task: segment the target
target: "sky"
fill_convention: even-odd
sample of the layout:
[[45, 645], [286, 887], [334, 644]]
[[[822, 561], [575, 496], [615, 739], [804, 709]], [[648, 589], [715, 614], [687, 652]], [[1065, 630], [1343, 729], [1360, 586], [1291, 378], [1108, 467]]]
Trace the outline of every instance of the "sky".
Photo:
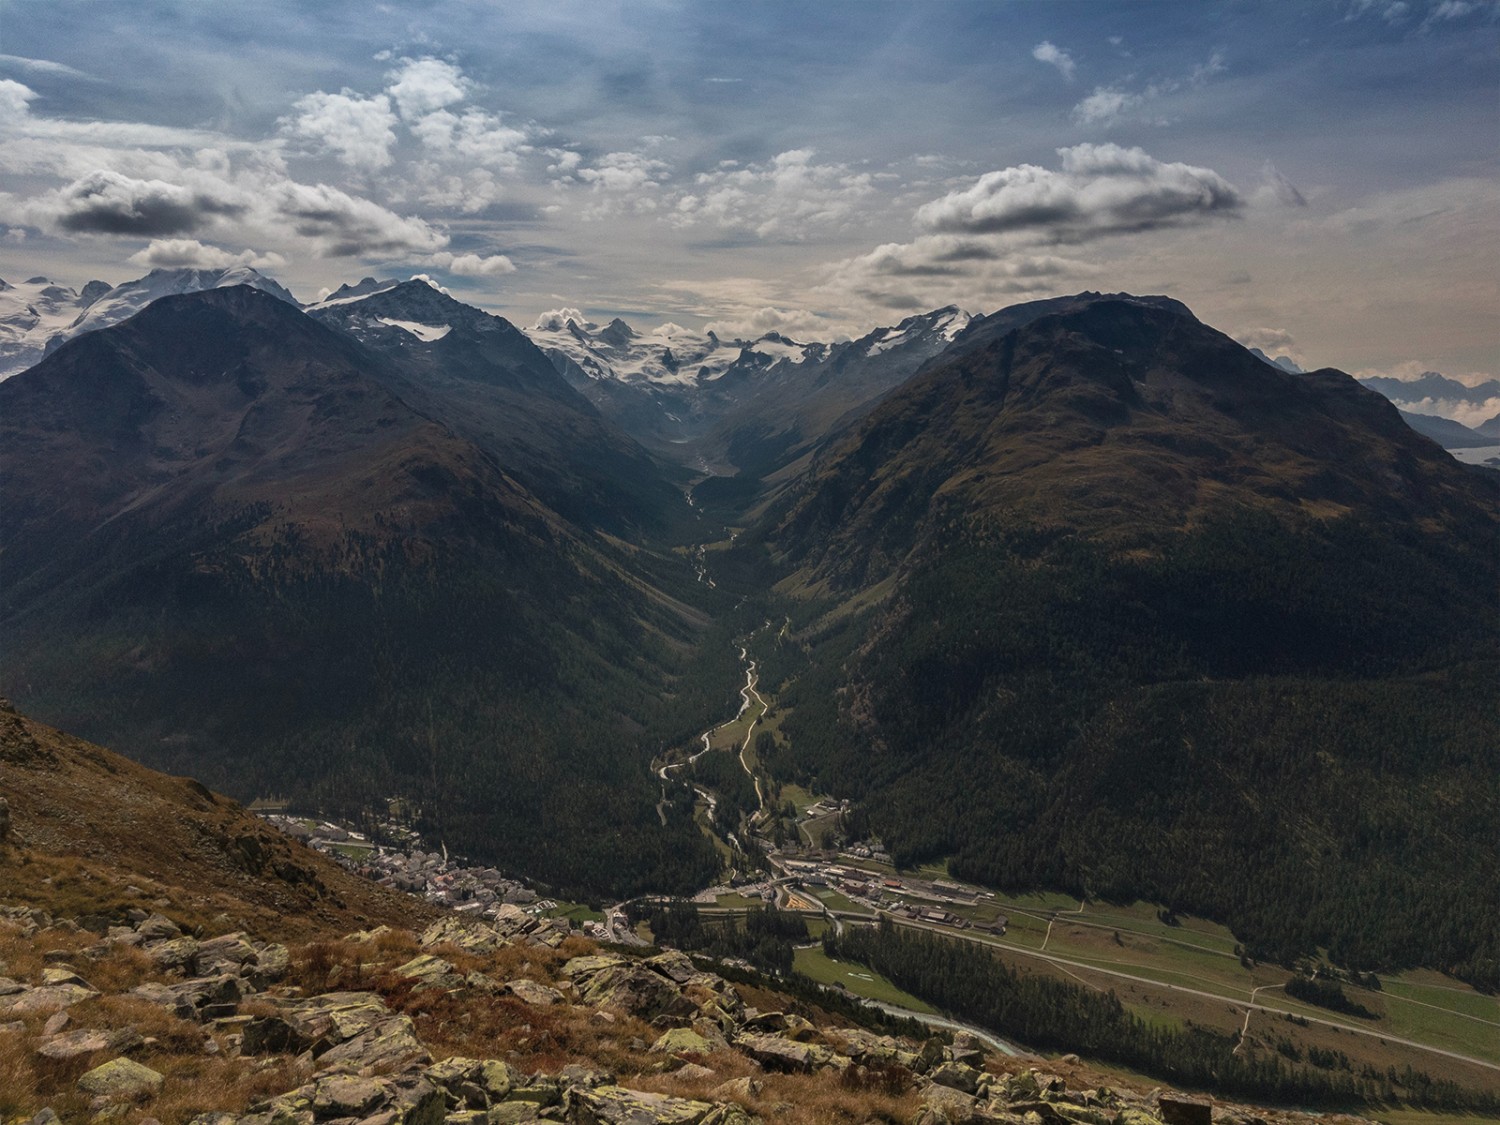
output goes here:
[[835, 340], [951, 303], [976, 313], [1082, 289], [1170, 294], [1236, 339], [1309, 366], [1405, 376], [1433, 368], [1466, 383], [1500, 375], [1500, 3], [1495, 0], [1305, 0], [1281, 3], [908, 0], [572, 3], [331, 0], [0, 0], [0, 278], [121, 282], [157, 267], [253, 264], [308, 300], [359, 277], [429, 276], [465, 300], [524, 324], [563, 306], [649, 328], [664, 321], [746, 337], [773, 330], [804, 340]]

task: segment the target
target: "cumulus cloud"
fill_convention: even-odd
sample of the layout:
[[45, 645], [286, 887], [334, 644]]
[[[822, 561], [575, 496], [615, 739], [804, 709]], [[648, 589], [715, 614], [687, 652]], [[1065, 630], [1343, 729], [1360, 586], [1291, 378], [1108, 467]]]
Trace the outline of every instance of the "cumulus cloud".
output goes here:
[[412, 121], [464, 100], [468, 95], [473, 83], [453, 64], [431, 56], [416, 59], [404, 58], [399, 67], [389, 73], [390, 83], [386, 91], [395, 102], [403, 118]]
[[812, 149], [785, 150], [768, 162], [698, 174], [689, 190], [677, 198], [669, 219], [677, 226], [710, 225], [727, 230], [743, 230], [762, 238], [802, 239], [816, 231], [839, 227], [857, 216], [862, 203], [875, 193], [873, 177], [838, 163], [819, 164]]
[[0, 79], [0, 119], [9, 120], [29, 114], [29, 103], [37, 98], [38, 94], [22, 83], [11, 79]]
[[1054, 66], [1067, 81], [1073, 81], [1075, 74], [1076, 64], [1069, 52], [1056, 46], [1049, 41], [1044, 40], [1035, 47], [1032, 52], [1032, 57], [1038, 61]]
[[599, 191], [626, 193], [657, 187], [670, 168], [665, 162], [642, 154], [629, 152], [612, 152], [603, 156], [590, 167], [579, 169], [576, 174], [578, 179]]
[[188, 233], [212, 224], [219, 219], [240, 216], [249, 209], [249, 200], [227, 183], [190, 187], [158, 179], [141, 180], [103, 169], [80, 178], [38, 200], [31, 208], [32, 215], [40, 216], [43, 224], [68, 233], [152, 236]]
[[564, 307], [541, 313], [532, 327], [537, 330], [552, 331], [565, 329], [569, 320], [580, 326], [586, 326], [590, 323], [579, 309], [572, 307]]
[[1060, 172], [1026, 163], [983, 175], [975, 184], [924, 205], [916, 212], [919, 225], [932, 232], [978, 235], [1033, 231], [1055, 242], [1078, 242], [1105, 235], [1177, 225], [1235, 213], [1243, 207], [1243, 199], [1232, 185], [1212, 169], [1159, 161], [1138, 148], [1088, 143], [1057, 150], [1063, 162]]
[[828, 324], [823, 318], [807, 310], [765, 306], [728, 318], [711, 321], [705, 327], [705, 331], [712, 331], [722, 338], [748, 340], [757, 339], [770, 333], [776, 333], [795, 339], [826, 338]]
[[270, 192], [270, 202], [276, 216], [290, 223], [297, 234], [310, 242], [320, 257], [340, 257], [361, 255], [395, 256], [416, 252], [434, 252], [446, 246], [447, 237], [420, 218], [400, 216], [374, 202], [323, 184], [310, 185], [288, 180], [275, 185]]
[[247, 265], [257, 269], [276, 269], [286, 265], [286, 260], [282, 255], [272, 252], [262, 253], [249, 248], [235, 255], [219, 247], [202, 243], [194, 239], [172, 239], [168, 240], [154, 240], [144, 249], [130, 256], [129, 262], [148, 268], [182, 268], [219, 269], [242, 265]]
[[1103, 124], [1107, 126], [1113, 124], [1128, 114], [1142, 107], [1148, 99], [1145, 93], [1131, 93], [1119, 88], [1097, 87], [1093, 92], [1078, 103], [1070, 113], [1075, 124], [1086, 125]]
[[444, 109], [438, 109], [411, 123], [411, 133], [435, 156], [467, 166], [477, 165], [507, 171], [515, 171], [521, 154], [530, 151], [527, 131], [502, 125], [501, 116], [478, 109], [469, 109], [460, 114]]
[[340, 94], [317, 92], [305, 96], [293, 104], [298, 114], [284, 123], [284, 128], [294, 135], [318, 142], [333, 152], [342, 163], [357, 168], [380, 169], [392, 163], [391, 148], [396, 142], [395, 126], [398, 120], [385, 94], [363, 99], [346, 88]]
[[1290, 333], [1282, 329], [1266, 327], [1250, 327], [1234, 333], [1233, 338], [1247, 348], [1257, 348], [1274, 357], [1278, 353], [1289, 353], [1294, 347], [1294, 338]]
[[444, 251], [431, 256], [428, 260], [429, 265], [446, 270], [458, 276], [475, 277], [483, 277], [494, 276], [516, 272], [516, 265], [505, 255], [482, 256], [474, 253], [456, 254]]

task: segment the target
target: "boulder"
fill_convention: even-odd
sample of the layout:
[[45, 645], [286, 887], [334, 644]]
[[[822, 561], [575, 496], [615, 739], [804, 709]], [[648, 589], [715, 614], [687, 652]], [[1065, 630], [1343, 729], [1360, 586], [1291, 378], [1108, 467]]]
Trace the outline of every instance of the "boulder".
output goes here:
[[561, 1002], [565, 999], [562, 993], [556, 989], [525, 978], [519, 978], [508, 982], [504, 986], [505, 990], [527, 1004], [536, 1007], [547, 1007]]
[[388, 1086], [374, 1079], [348, 1075], [334, 1075], [318, 1080], [313, 1096], [314, 1117], [364, 1117], [387, 1103], [391, 1095]]
[[227, 934], [199, 943], [198, 952], [199, 972], [204, 975], [218, 975], [225, 974], [240, 975], [257, 964], [259, 955], [243, 933]]
[[127, 1100], [157, 1093], [165, 1082], [163, 1075], [141, 1064], [127, 1058], [117, 1058], [87, 1072], [78, 1080], [77, 1087], [84, 1093], [111, 1099]]
[[1210, 1102], [1177, 1094], [1163, 1094], [1158, 1099], [1158, 1112], [1165, 1125], [1212, 1125], [1212, 1107]]
[[602, 1086], [594, 1089], [576, 1088], [570, 1092], [569, 1117], [579, 1125], [698, 1125], [716, 1108], [709, 1103], [677, 1098], [661, 1094], [636, 1091], [617, 1086]]
[[0, 997], [0, 1013], [15, 1015], [38, 1014], [56, 1012], [97, 995], [96, 991], [84, 985], [76, 984], [60, 984], [41, 987], [24, 989], [20, 992]]
[[450, 944], [472, 954], [481, 955], [491, 953], [508, 944], [495, 929], [476, 920], [450, 915], [434, 923], [425, 930], [418, 941], [424, 950], [439, 945]]
[[181, 936], [181, 929], [169, 919], [158, 913], [154, 913], [136, 926], [136, 931], [146, 943], [161, 940], [168, 940]]
[[450, 962], [430, 954], [422, 954], [396, 968], [394, 972], [398, 975], [416, 980], [417, 984], [413, 988], [414, 992], [434, 990], [453, 991], [464, 987], [465, 979]]
[[187, 975], [196, 975], [198, 971], [198, 957], [199, 943], [191, 937], [179, 937], [154, 943], [149, 947], [147, 954], [157, 968], [166, 971], [179, 971]]
[[346, 1064], [361, 1070], [389, 1071], [408, 1064], [429, 1062], [431, 1057], [416, 1035], [411, 1020], [403, 1015], [390, 1015], [386, 1019], [355, 1036], [330, 1048], [318, 1057], [320, 1067], [325, 1068]]
[[758, 1098], [762, 1089], [762, 1082], [752, 1077], [743, 1077], [727, 1081], [710, 1092], [717, 1101], [730, 1100], [744, 1102]]
[[75, 1058], [111, 1048], [111, 1035], [107, 1032], [95, 1029], [81, 1029], [55, 1036], [40, 1045], [37, 1049], [37, 1053], [45, 1057], [59, 1060]]
[[735, 1046], [766, 1069], [790, 1073], [809, 1073], [813, 1068], [815, 1059], [812, 1049], [807, 1045], [768, 1035], [740, 1035], [733, 1040]]
[[970, 1095], [944, 1085], [934, 1084], [923, 1090], [922, 1097], [924, 1105], [945, 1120], [956, 1123], [968, 1122], [974, 1115], [977, 1105], [976, 1099]]
[[977, 1093], [979, 1080], [981, 1072], [969, 1065], [955, 1062], [947, 1062], [934, 1069], [929, 1075], [933, 1083], [973, 1095]]
[[695, 1031], [685, 1028], [670, 1029], [659, 1037], [649, 1050], [653, 1052], [675, 1055], [687, 1054], [698, 1055], [705, 1055], [712, 1052], [713, 1046], [709, 1041]]

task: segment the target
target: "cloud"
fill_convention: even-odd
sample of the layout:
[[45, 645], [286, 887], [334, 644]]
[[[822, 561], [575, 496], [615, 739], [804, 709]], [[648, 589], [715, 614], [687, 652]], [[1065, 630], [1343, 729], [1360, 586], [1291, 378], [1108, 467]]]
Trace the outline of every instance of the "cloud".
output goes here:
[[247, 264], [256, 269], [277, 269], [286, 265], [286, 258], [274, 252], [262, 253], [247, 249], [235, 255], [216, 246], [204, 244], [194, 239], [173, 239], [169, 240], [153, 240], [147, 248], [130, 256], [129, 262], [148, 268], [181, 268], [218, 269]]
[[284, 128], [294, 135], [316, 141], [332, 151], [342, 163], [355, 168], [380, 169], [392, 163], [391, 148], [396, 142], [395, 126], [398, 120], [385, 94], [363, 99], [346, 88], [339, 94], [318, 92], [304, 96], [293, 105], [298, 115], [285, 123]]
[[[1222, 51], [1213, 51], [1205, 62], [1195, 65], [1185, 79], [1174, 78], [1156, 79], [1138, 90], [1131, 90], [1123, 83], [1098, 87], [1074, 106], [1070, 116], [1075, 125], [1110, 128], [1124, 120], [1139, 115], [1147, 105], [1161, 98], [1203, 86], [1213, 77], [1226, 71], [1227, 65]], [[1166, 125], [1165, 119], [1157, 118], [1154, 123]]]
[[875, 193], [874, 180], [870, 173], [856, 172], [842, 163], [817, 164], [813, 149], [785, 150], [768, 162], [699, 173], [689, 190], [678, 196], [668, 219], [676, 226], [710, 225], [725, 231], [746, 231], [759, 238], [802, 239], [819, 230], [838, 228], [859, 216], [863, 204]]
[[11, 79], [0, 79], [0, 120], [12, 120], [29, 114], [29, 103], [40, 96], [24, 84]]
[[1045, 40], [1032, 49], [1032, 57], [1038, 61], [1054, 66], [1067, 81], [1072, 82], [1075, 76], [1076, 64], [1068, 51], [1057, 47], [1049, 41]]
[[1429, 397], [1409, 400], [1395, 399], [1391, 400], [1398, 408], [1409, 412], [1444, 417], [1474, 428], [1500, 414], [1500, 397], [1491, 398], [1477, 403], [1461, 400], [1433, 398]]
[[516, 272], [516, 267], [509, 257], [503, 255], [483, 256], [474, 253], [456, 254], [444, 251], [429, 257], [428, 264], [437, 268], [444, 269], [457, 276], [478, 277], [494, 276]]
[[460, 114], [444, 109], [437, 109], [409, 125], [411, 132], [429, 152], [442, 159], [468, 166], [477, 165], [505, 171], [515, 171], [521, 154], [530, 151], [526, 130], [504, 126], [499, 115], [472, 108]]
[[417, 59], [403, 58], [400, 66], [389, 74], [390, 82], [386, 91], [395, 102], [403, 118], [410, 122], [465, 99], [473, 85], [454, 64], [432, 57], [424, 57]]
[[1256, 203], [1275, 203], [1285, 206], [1302, 208], [1307, 206], [1306, 199], [1297, 187], [1272, 162], [1266, 161], [1261, 170], [1262, 183], [1253, 196]]
[[571, 307], [563, 307], [541, 313], [532, 328], [539, 330], [561, 330], [566, 328], [567, 321], [571, 320], [581, 327], [586, 326], [590, 323], [579, 309]]
[[1286, 353], [1294, 349], [1294, 339], [1290, 333], [1281, 329], [1265, 327], [1252, 327], [1233, 333], [1233, 338], [1247, 348], [1257, 348], [1274, 357], [1278, 353]]
[[1116, 88], [1097, 87], [1093, 92], [1078, 103], [1071, 112], [1071, 117], [1075, 124], [1086, 125], [1101, 124], [1112, 125], [1127, 114], [1143, 106], [1147, 99], [1146, 94], [1132, 93]]
[[589, 184], [597, 191], [628, 193], [658, 186], [664, 174], [669, 171], [669, 165], [660, 160], [629, 152], [611, 152], [602, 157], [591, 167], [580, 169], [576, 174], [578, 179]]
[[401, 216], [369, 200], [354, 196], [325, 184], [307, 185], [288, 180], [273, 186], [271, 193], [271, 206], [276, 217], [291, 223], [296, 233], [310, 242], [319, 257], [340, 257], [361, 255], [390, 257], [419, 252], [434, 252], [446, 246], [447, 237], [420, 218]]
[[79, 179], [41, 199], [31, 210], [43, 216], [43, 222], [62, 232], [92, 234], [152, 236], [189, 233], [213, 224], [217, 220], [239, 216], [249, 209], [249, 201], [226, 184], [197, 189], [156, 179], [143, 181], [101, 169]]
[[922, 227], [932, 232], [979, 235], [1029, 231], [1057, 242], [1079, 242], [1115, 233], [1154, 229], [1236, 214], [1243, 206], [1243, 199], [1230, 183], [1211, 169], [1158, 161], [1139, 148], [1087, 143], [1057, 150], [1063, 161], [1059, 172], [1026, 163], [986, 174], [967, 189], [953, 192], [918, 209], [916, 217]]
[[705, 331], [712, 331], [722, 338], [733, 339], [757, 339], [773, 332], [795, 339], [825, 338], [829, 325], [822, 317], [806, 310], [765, 306], [730, 318], [712, 321], [705, 326]]
[[20, 70], [21, 72], [64, 77], [80, 80], [94, 81], [92, 76], [75, 68], [49, 60], [32, 58], [7, 54], [0, 54], [0, 65]]

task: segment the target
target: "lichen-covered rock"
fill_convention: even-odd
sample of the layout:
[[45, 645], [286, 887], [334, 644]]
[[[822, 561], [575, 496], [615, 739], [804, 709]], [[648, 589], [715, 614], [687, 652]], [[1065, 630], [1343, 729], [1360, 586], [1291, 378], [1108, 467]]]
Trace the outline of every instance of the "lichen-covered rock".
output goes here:
[[388, 1071], [404, 1065], [430, 1062], [430, 1054], [417, 1037], [411, 1020], [403, 1015], [389, 1015], [384, 1019], [354, 1036], [332, 1047], [317, 1057], [321, 1068], [345, 1064], [361, 1070]]
[[416, 980], [417, 984], [412, 989], [416, 992], [432, 990], [453, 991], [464, 987], [465, 979], [450, 962], [431, 954], [421, 954], [393, 970], [398, 975]]
[[158, 1092], [164, 1083], [164, 1075], [128, 1058], [117, 1058], [85, 1073], [77, 1082], [78, 1089], [85, 1093], [111, 1099], [129, 1100]]
[[363, 1117], [390, 1101], [390, 1090], [382, 1083], [374, 1079], [350, 1075], [333, 1075], [319, 1080], [316, 1084], [312, 1101], [315, 1116], [320, 1118], [335, 1117]]
[[192, 937], [180, 937], [153, 943], [146, 952], [156, 967], [165, 971], [178, 971], [188, 975], [196, 975], [198, 971], [198, 959], [199, 943]]
[[592, 1089], [575, 1089], [570, 1092], [569, 1117], [579, 1125], [698, 1125], [716, 1108], [710, 1103], [671, 1097], [667, 1095], [635, 1091], [616, 1086], [604, 1086]]
[[519, 978], [508, 982], [504, 986], [505, 990], [527, 1004], [536, 1007], [546, 1007], [561, 1003], [565, 998], [561, 991], [525, 978]]
[[452, 945], [467, 952], [478, 955], [491, 953], [509, 943], [492, 927], [473, 919], [466, 919], [456, 915], [450, 915], [434, 923], [425, 930], [418, 941], [424, 950], [440, 945]]
[[676, 1028], [667, 1031], [657, 1039], [650, 1049], [652, 1052], [676, 1055], [685, 1054], [704, 1055], [712, 1052], [712, 1044], [697, 1032], [686, 1028]]
[[932, 1082], [938, 1085], [957, 1090], [969, 1095], [977, 1094], [980, 1072], [973, 1067], [963, 1063], [947, 1062], [934, 1069], [929, 1075]]
[[522, 1080], [521, 1076], [506, 1063], [496, 1060], [481, 1060], [459, 1056], [454, 1056], [436, 1063], [426, 1069], [424, 1073], [427, 1079], [444, 1091], [450, 1107], [462, 1105], [476, 1109], [482, 1109], [503, 1101]]
[[791, 1073], [810, 1073], [814, 1065], [814, 1053], [808, 1045], [794, 1042], [771, 1035], [740, 1035], [734, 1041], [735, 1046], [766, 1069]]
[[750, 1101], [759, 1097], [763, 1084], [757, 1079], [749, 1076], [728, 1080], [710, 1092], [717, 1101]]

